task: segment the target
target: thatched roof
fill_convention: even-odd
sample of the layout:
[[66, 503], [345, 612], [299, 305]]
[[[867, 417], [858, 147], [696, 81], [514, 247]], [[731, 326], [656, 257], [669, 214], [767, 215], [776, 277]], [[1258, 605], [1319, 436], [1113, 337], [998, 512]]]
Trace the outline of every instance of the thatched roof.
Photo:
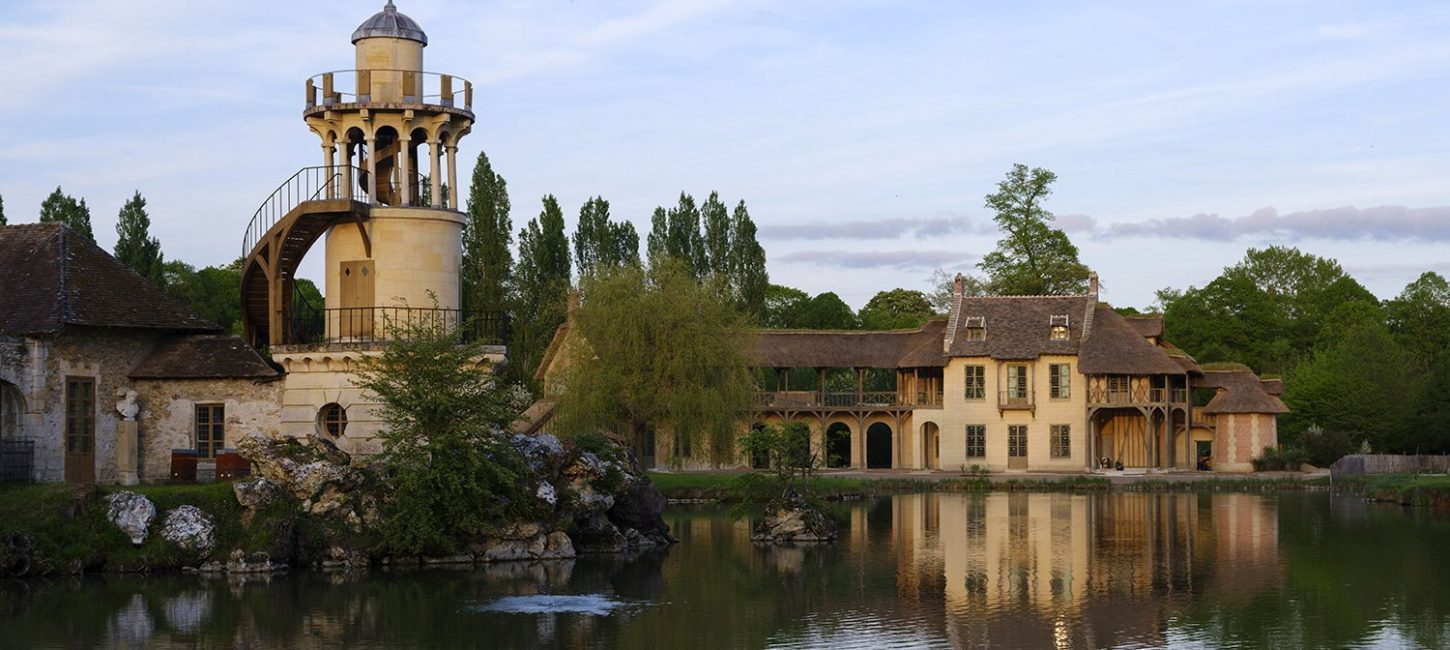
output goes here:
[[219, 328], [170, 297], [91, 241], [61, 223], [0, 226], [0, 324], [0, 332], [18, 335], [56, 335], [69, 326], [163, 330], [175, 332], [217, 332]]
[[[1091, 296], [1016, 296], [960, 297], [954, 306], [950, 321], [955, 326], [948, 356], [959, 357], [987, 357], [1003, 360], [1027, 360], [1050, 354], [1078, 355], [1083, 336], [1087, 317], [1096, 301]], [[1052, 317], [1066, 317], [1069, 334], [1065, 340], [1051, 340]], [[985, 324], [985, 340], [968, 340], [968, 328], [977, 323]]]
[[933, 320], [914, 330], [882, 331], [773, 330], [759, 330], [751, 333], [747, 357], [753, 365], [761, 367], [786, 368], [875, 368], [940, 367], [946, 365], [946, 358], [941, 352], [944, 321]]
[[1104, 304], [1100, 304], [1095, 307], [1092, 327], [1087, 340], [1083, 343], [1078, 362], [1080, 372], [1087, 374], [1185, 374], [1185, 368], [1161, 348], [1149, 341], [1123, 317]]
[[256, 350], [239, 337], [232, 335], [189, 335], [168, 338], [160, 342], [150, 355], [128, 375], [133, 379], [212, 379], [243, 378], [267, 380], [280, 378], [282, 373], [261, 357]]
[[[1228, 413], [1264, 413], [1271, 414], [1286, 413], [1290, 411], [1272, 391], [1283, 387], [1279, 380], [1262, 381], [1250, 370], [1207, 370], [1197, 385], [1221, 389], [1204, 409], [1205, 413], [1211, 414]], [[1269, 384], [1277, 384], [1272, 388]]]
[[1164, 318], [1160, 315], [1133, 315], [1124, 317], [1127, 322], [1131, 326], [1141, 335], [1147, 338], [1158, 338], [1163, 336], [1164, 330]]

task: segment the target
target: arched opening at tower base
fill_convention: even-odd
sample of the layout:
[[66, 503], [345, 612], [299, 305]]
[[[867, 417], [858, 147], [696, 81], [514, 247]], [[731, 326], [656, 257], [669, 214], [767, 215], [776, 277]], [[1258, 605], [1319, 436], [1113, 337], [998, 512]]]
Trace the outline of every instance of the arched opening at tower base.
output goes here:
[[873, 424], [867, 429], [866, 458], [868, 469], [885, 469], [893, 467], [893, 459], [892, 454], [893, 444], [892, 440], [893, 436], [890, 426], [884, 423], [878, 422]]

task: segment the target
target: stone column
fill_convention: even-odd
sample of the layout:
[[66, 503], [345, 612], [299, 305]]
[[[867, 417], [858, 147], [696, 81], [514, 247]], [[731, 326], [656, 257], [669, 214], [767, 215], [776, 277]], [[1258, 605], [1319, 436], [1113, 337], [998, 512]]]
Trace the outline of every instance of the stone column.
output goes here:
[[460, 203], [457, 198], [460, 192], [457, 182], [456, 152], [457, 146], [451, 144], [446, 146], [449, 181], [448, 183], [450, 195], [448, 202], [448, 207], [456, 211], [460, 209]]
[[353, 182], [352, 143], [349, 141], [342, 144], [339, 151], [341, 155], [341, 184], [342, 186], [339, 198], [350, 199], [353, 193]]
[[412, 205], [412, 167], [410, 157], [411, 142], [400, 134], [399, 139], [399, 173], [400, 197], [401, 205], [406, 206]]
[[365, 145], [367, 157], [367, 172], [368, 176], [367, 187], [368, 198], [370, 203], [374, 205], [379, 205], [377, 190], [378, 183], [377, 176], [377, 152], [375, 148], [376, 142], [376, 138], [374, 134], [368, 134], [365, 139]]
[[429, 153], [431, 166], [430, 181], [430, 188], [432, 199], [432, 203], [431, 207], [437, 208], [441, 208], [443, 204], [442, 200], [441, 183], [441, 156], [439, 148], [440, 143], [436, 139], [428, 142]]
[[335, 162], [334, 145], [330, 142], [325, 142], [322, 146], [327, 190], [324, 195], [328, 198], [337, 198], [337, 193], [336, 184], [334, 180], [335, 170]]

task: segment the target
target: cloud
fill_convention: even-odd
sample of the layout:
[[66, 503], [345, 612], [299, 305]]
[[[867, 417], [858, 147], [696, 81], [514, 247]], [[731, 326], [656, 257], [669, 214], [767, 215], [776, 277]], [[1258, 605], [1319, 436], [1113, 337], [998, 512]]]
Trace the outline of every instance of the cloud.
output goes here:
[[1388, 205], [1361, 209], [1351, 206], [1295, 212], [1281, 215], [1272, 207], [1262, 208], [1247, 216], [1228, 218], [1213, 214], [1200, 213], [1191, 216], [1149, 220], [1135, 223], [1115, 223], [1097, 231], [1095, 237], [1101, 239], [1124, 237], [1149, 237], [1230, 241], [1242, 238], [1267, 236], [1331, 240], [1364, 240], [1384, 242], [1415, 240], [1430, 242], [1450, 242], [1450, 206], [1415, 208]]
[[793, 252], [772, 259], [775, 261], [852, 269], [886, 269], [909, 270], [930, 269], [967, 264], [978, 259], [977, 255], [961, 251], [941, 250], [848, 251], [837, 250], [831, 251], [810, 250]]
[[836, 223], [819, 221], [788, 224], [764, 224], [760, 226], [761, 238], [777, 240], [802, 240], [839, 239], [862, 240], [897, 239], [904, 237], [938, 237], [956, 234], [983, 234], [997, 232], [994, 225], [976, 223], [965, 217], [944, 218], [891, 218], [875, 220], [861, 220]]

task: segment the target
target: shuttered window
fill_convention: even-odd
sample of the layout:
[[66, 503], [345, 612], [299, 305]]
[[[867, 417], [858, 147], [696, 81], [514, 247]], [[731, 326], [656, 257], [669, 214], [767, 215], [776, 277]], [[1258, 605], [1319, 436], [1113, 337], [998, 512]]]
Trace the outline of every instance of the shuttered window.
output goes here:
[[969, 458], [980, 458], [985, 457], [985, 435], [986, 429], [985, 425], [966, 425], [966, 456]]
[[1008, 449], [1010, 457], [1025, 457], [1027, 454], [1027, 425], [1010, 425], [1009, 430]]
[[985, 367], [978, 365], [972, 365], [965, 368], [966, 373], [965, 386], [965, 398], [971, 400], [979, 400], [985, 398]]
[[1051, 456], [1054, 458], [1068, 458], [1071, 456], [1070, 433], [1070, 425], [1062, 424], [1060, 425], [1051, 425], [1050, 446]]
[[1070, 364], [1052, 364], [1049, 366], [1050, 384], [1050, 397], [1054, 399], [1066, 399], [1070, 397], [1070, 387], [1071, 383], [1070, 368]]

